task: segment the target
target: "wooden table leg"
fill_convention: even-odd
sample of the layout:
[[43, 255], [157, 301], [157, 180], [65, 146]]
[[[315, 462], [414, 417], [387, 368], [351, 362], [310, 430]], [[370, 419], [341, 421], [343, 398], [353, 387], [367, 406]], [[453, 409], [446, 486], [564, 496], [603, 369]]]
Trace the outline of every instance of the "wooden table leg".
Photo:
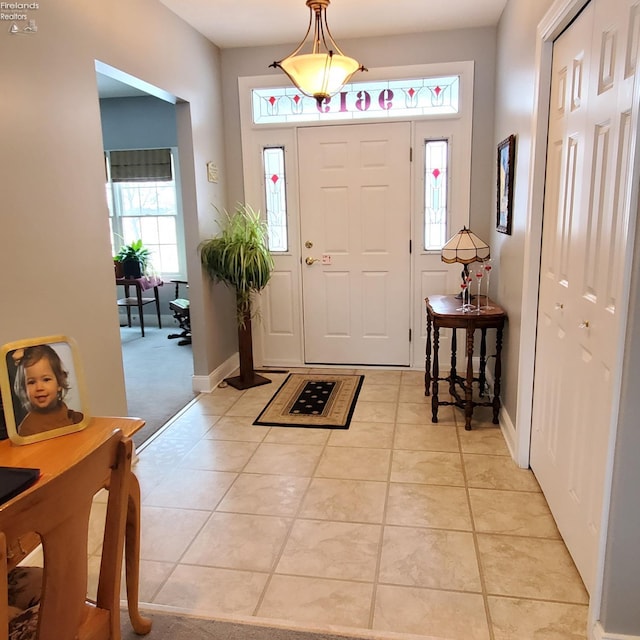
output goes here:
[[486, 389], [486, 335], [487, 329], [482, 327], [481, 332], [480, 357], [479, 368], [479, 394], [481, 397], [484, 396]]
[[[131, 320], [131, 310], [129, 304], [126, 304], [126, 310], [128, 327], [132, 327]], [[124, 285], [125, 291], [125, 298], [129, 298], [129, 285]]]
[[161, 315], [159, 297], [158, 286], [154, 286], [155, 305], [156, 307], [158, 322], [159, 328], [162, 328], [161, 319]]
[[139, 568], [140, 546], [140, 511], [141, 507], [140, 488], [137, 477], [132, 472], [130, 480], [125, 537], [125, 575], [127, 599], [129, 619], [134, 630], [137, 634], [142, 635], [149, 633], [153, 622], [148, 618], [142, 616], [139, 611]]
[[140, 286], [136, 283], [137, 306], [138, 306], [141, 331], [142, 337], [146, 336], [145, 335], [144, 324], [143, 310], [142, 291]]
[[494, 375], [494, 395], [492, 403], [493, 411], [493, 424], [499, 424], [499, 420], [498, 416], [500, 407], [500, 397], [499, 399], [501, 388], [500, 384], [501, 376], [501, 354], [503, 334], [503, 327], [499, 326], [497, 329], [496, 338], [496, 355]]
[[427, 313], [426, 338], [425, 370], [425, 396], [429, 396], [430, 392], [431, 376], [431, 331], [432, 323], [431, 316]]
[[455, 395], [455, 389], [457, 374], [457, 333], [456, 328], [452, 328], [451, 347], [451, 361], [449, 381], [449, 391], [451, 395]]
[[432, 423], [438, 423], [438, 389], [439, 367], [439, 328], [434, 322], [433, 338], [434, 336], [433, 363], [432, 390]]
[[473, 356], [474, 334], [474, 327], [468, 327], [466, 331], [467, 363], [465, 390], [465, 401], [464, 405], [465, 413], [465, 430], [471, 430], [471, 422], [473, 411], [473, 401], [472, 397], [473, 389]]

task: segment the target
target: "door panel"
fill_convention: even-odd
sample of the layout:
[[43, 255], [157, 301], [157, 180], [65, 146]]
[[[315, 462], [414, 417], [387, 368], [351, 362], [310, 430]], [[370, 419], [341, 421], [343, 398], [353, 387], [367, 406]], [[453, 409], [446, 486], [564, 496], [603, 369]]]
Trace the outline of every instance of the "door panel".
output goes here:
[[618, 345], [624, 328], [618, 303], [622, 282], [622, 268], [631, 249], [628, 231], [631, 154], [632, 90], [635, 65], [628, 56], [629, 51], [638, 52], [631, 0], [593, 0], [554, 44], [547, 164], [532, 427], [531, 466], [546, 497], [564, 539], [588, 590], [595, 584], [605, 479], [613, 405], [613, 372], [618, 366]]
[[305, 363], [409, 365], [410, 291], [410, 162], [410, 123], [301, 128], [298, 133], [298, 152], [300, 171], [300, 216], [303, 264], [302, 273]]

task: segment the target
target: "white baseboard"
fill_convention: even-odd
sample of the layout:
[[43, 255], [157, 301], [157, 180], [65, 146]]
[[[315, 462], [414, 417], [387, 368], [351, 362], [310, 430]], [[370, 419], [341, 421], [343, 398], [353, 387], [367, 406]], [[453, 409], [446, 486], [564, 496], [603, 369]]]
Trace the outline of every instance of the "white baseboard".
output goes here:
[[[516, 430], [509, 414], [501, 404], [498, 417], [499, 421], [499, 425], [511, 456], [513, 460], [517, 462], [517, 458], [516, 453], [517, 449]], [[492, 389], [494, 382], [493, 373], [488, 367], [486, 370], [487, 385]], [[474, 374], [476, 375], [479, 370], [480, 361], [478, 356], [473, 357]]]
[[592, 640], [640, 640], [640, 635], [632, 635], [609, 633], [605, 631], [602, 627], [601, 623], [599, 621], [594, 624], [591, 636]]
[[502, 406], [499, 413], [499, 422], [501, 430], [511, 456], [514, 461], [517, 461], [517, 457], [516, 453], [517, 449], [516, 430], [509, 414]]
[[204, 376], [194, 375], [192, 378], [192, 388], [194, 392], [201, 393], [211, 393], [224, 378], [228, 377], [239, 368], [239, 354], [236, 352], [212, 372]]

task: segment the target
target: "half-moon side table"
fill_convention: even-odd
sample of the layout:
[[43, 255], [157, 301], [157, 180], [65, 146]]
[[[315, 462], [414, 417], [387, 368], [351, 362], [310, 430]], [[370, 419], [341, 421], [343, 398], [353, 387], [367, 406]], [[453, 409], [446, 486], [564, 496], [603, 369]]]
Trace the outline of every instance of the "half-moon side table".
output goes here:
[[[434, 295], [425, 299], [427, 319], [427, 330], [425, 368], [425, 396], [432, 395], [432, 422], [438, 423], [438, 406], [453, 405], [465, 409], [465, 429], [470, 431], [474, 406], [491, 406], [493, 410], [493, 423], [498, 425], [498, 416], [500, 405], [501, 353], [504, 323], [507, 317], [505, 311], [497, 304], [485, 296], [475, 296], [481, 310], [461, 311], [462, 301], [453, 295]], [[487, 329], [496, 329], [493, 399], [483, 400], [487, 390], [486, 370], [487, 354], [487, 344], [486, 337]], [[440, 377], [439, 360], [440, 328], [452, 328], [451, 353], [451, 367], [448, 375]], [[466, 340], [466, 373], [464, 377], [458, 375], [456, 357], [457, 344], [456, 337], [456, 329], [464, 329]], [[481, 332], [479, 376], [474, 377], [473, 365], [474, 343], [474, 335], [478, 328]], [[438, 393], [438, 381], [447, 381], [449, 385], [449, 392], [453, 400], [440, 400]], [[474, 400], [474, 383], [477, 383], [479, 399]]]

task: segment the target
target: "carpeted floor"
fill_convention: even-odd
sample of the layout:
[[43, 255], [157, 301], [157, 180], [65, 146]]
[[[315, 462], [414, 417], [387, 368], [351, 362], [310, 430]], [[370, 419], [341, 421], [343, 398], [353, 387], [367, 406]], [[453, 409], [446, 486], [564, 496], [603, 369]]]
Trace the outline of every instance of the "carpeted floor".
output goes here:
[[144, 419], [147, 425], [134, 436], [135, 445], [139, 446], [152, 435], [197, 395], [192, 390], [193, 360], [191, 345], [178, 346], [177, 341], [168, 339], [168, 334], [176, 332], [176, 327], [171, 325], [167, 328], [145, 327], [145, 337], [142, 339], [139, 327], [120, 327], [128, 410], [128, 415]]
[[[152, 618], [152, 629], [147, 636], [137, 635], [132, 629], [125, 610], [122, 614], [122, 640], [142, 640], [147, 637], [151, 640], [370, 640], [381, 637], [373, 633], [366, 637], [358, 635], [334, 635], [321, 632], [300, 631], [278, 626], [269, 627], [193, 617], [175, 615], [164, 613], [144, 612], [144, 616]], [[426, 636], [421, 640], [429, 640]]]

